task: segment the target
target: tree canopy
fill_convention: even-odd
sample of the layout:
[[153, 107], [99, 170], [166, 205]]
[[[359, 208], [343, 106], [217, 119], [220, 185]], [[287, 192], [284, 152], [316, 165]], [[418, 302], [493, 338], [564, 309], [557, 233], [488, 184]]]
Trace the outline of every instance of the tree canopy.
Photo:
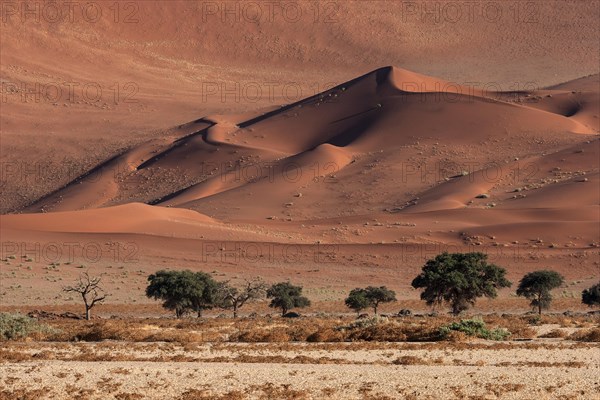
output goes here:
[[310, 306], [310, 300], [302, 295], [302, 287], [293, 285], [289, 282], [281, 282], [272, 285], [267, 291], [267, 298], [272, 299], [269, 305], [272, 308], [280, 308], [283, 316], [290, 310], [294, 308], [301, 308]]
[[370, 307], [370, 302], [366, 295], [366, 290], [363, 288], [356, 288], [351, 290], [348, 296], [345, 300], [345, 303], [347, 307], [359, 313], [366, 308]]
[[386, 303], [396, 301], [395, 292], [384, 286], [378, 287], [370, 286], [366, 288], [359, 288], [353, 289], [345, 300], [345, 305], [354, 310], [358, 313], [365, 308], [373, 308], [375, 314], [377, 314], [378, 306], [382, 303]]
[[148, 279], [149, 284], [146, 289], [146, 295], [151, 298], [163, 300], [163, 307], [170, 310], [174, 310], [178, 319], [186, 313], [192, 311], [197, 312], [200, 317], [203, 310], [214, 307], [217, 297], [219, 285], [210, 275], [202, 272], [193, 272], [189, 270], [175, 271], [169, 271], [161, 270], [149, 276]]
[[423, 267], [421, 273], [412, 282], [412, 286], [417, 289], [423, 289], [420, 297], [430, 306], [440, 305], [445, 302], [451, 306], [452, 313], [456, 315], [474, 305], [478, 297], [496, 298], [497, 294], [497, 288], [510, 287], [512, 283], [505, 278], [506, 270], [496, 265], [487, 262], [487, 255], [479, 252], [463, 253], [451, 253], [445, 252], [427, 261]]
[[525, 297], [531, 301], [530, 304], [533, 308], [537, 308], [540, 315], [543, 309], [549, 308], [552, 298], [550, 291], [561, 286], [564, 282], [564, 278], [560, 274], [555, 271], [547, 270], [539, 270], [527, 274], [521, 279], [516, 293], [519, 296]]
[[589, 288], [582, 291], [582, 303], [587, 305], [591, 307], [594, 306], [600, 306], [600, 283], [599, 283]]

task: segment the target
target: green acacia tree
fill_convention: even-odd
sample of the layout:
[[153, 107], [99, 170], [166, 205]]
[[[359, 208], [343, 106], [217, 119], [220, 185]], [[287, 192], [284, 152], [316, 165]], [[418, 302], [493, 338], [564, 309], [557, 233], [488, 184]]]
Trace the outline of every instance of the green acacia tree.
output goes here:
[[189, 270], [175, 271], [169, 271], [161, 270], [149, 276], [146, 291], [147, 297], [159, 300], [163, 300], [163, 307], [167, 309], [175, 311], [177, 318], [181, 318], [186, 312], [195, 311], [201, 318], [203, 310], [211, 308], [215, 306], [219, 284], [213, 280], [211, 276], [202, 272], [193, 272]]
[[302, 287], [293, 285], [289, 282], [281, 282], [272, 285], [267, 291], [267, 298], [272, 299], [269, 305], [272, 308], [279, 308], [282, 312], [282, 316], [286, 314], [290, 310], [294, 308], [302, 308], [310, 306], [310, 300], [302, 295]]
[[195, 297], [193, 300], [193, 307], [198, 317], [202, 317], [203, 311], [211, 309], [219, 305], [220, 299], [220, 290], [223, 284], [222, 282], [218, 282], [213, 279], [211, 275], [203, 272], [195, 272], [194, 277], [204, 288], [201, 296]]
[[366, 292], [366, 296], [369, 301], [370, 305], [373, 309], [375, 314], [377, 314], [377, 310], [379, 305], [383, 303], [394, 302], [396, 301], [396, 296], [395, 292], [391, 290], [384, 286], [378, 287], [369, 286], [365, 290]]
[[450, 304], [453, 315], [457, 315], [475, 304], [477, 298], [482, 297], [495, 298], [497, 294], [497, 288], [510, 287], [512, 283], [505, 278], [506, 270], [496, 265], [487, 262], [487, 255], [479, 252], [463, 253], [451, 253], [445, 252], [432, 259], [428, 260], [422, 269], [421, 273], [412, 282], [412, 286], [417, 289], [423, 289], [420, 297], [430, 306], [440, 305], [444, 302]]
[[345, 300], [346, 306], [358, 313], [366, 308], [373, 308], [375, 314], [377, 314], [377, 309], [380, 304], [396, 301], [396, 297], [395, 292], [384, 286], [378, 287], [370, 286], [366, 288], [359, 288], [353, 289]]
[[599, 283], [591, 287], [582, 291], [582, 303], [587, 305], [591, 307], [596, 306], [600, 306], [600, 283]]
[[541, 315], [543, 309], [548, 309], [552, 301], [551, 290], [560, 287], [564, 282], [564, 277], [555, 271], [549, 270], [540, 270], [528, 273], [522, 278], [517, 289], [517, 295], [524, 297], [530, 300], [530, 305], [534, 308], [538, 308], [538, 314]]
[[351, 290], [348, 296], [345, 300], [345, 305], [349, 308], [357, 312], [357, 314], [361, 314], [359, 313], [370, 306], [369, 300], [366, 295], [366, 290], [362, 288], [356, 288]]

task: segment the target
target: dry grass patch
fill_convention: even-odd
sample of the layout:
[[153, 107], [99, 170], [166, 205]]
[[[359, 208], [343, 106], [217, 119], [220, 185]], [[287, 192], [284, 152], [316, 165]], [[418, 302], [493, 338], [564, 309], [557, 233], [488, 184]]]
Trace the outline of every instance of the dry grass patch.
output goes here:
[[510, 339], [516, 339], [520, 338], [525, 339], [529, 339], [535, 337], [536, 331], [531, 326], [530, 318], [525, 316], [509, 315], [504, 315], [500, 316], [494, 314], [490, 315], [480, 316], [486, 324], [492, 328], [503, 328], [509, 331], [511, 335]]
[[4, 348], [0, 348], [0, 363], [20, 362], [33, 360], [31, 354], [19, 351], [9, 350]]
[[322, 393], [324, 397], [332, 397], [337, 391], [337, 389], [328, 387], [326, 388], [321, 389], [321, 393]]
[[272, 383], [268, 383], [261, 385], [254, 385], [249, 388], [247, 392], [254, 394], [258, 394], [258, 398], [262, 400], [280, 399], [285, 400], [305, 400], [310, 398], [310, 393], [306, 390], [302, 390], [292, 389], [290, 384], [286, 384], [276, 385]]
[[583, 368], [586, 364], [578, 361], [560, 362], [536, 361], [522, 361], [520, 362], [503, 362], [495, 364], [498, 366], [508, 366], [531, 367], [543, 367], [541, 368], [550, 367], [558, 367], [579, 368]]
[[[454, 342], [472, 341], [467, 335], [455, 331], [442, 334], [439, 328], [459, 322], [462, 318], [443, 316], [418, 316], [398, 318], [375, 317], [359, 320], [348, 316], [344, 317], [324, 316], [289, 319], [264, 317], [252, 318], [210, 318], [177, 320], [164, 318], [151, 318], [141, 319], [131, 318], [87, 321], [83, 320], [63, 319], [49, 320], [45, 322], [51, 328], [42, 333], [36, 333], [31, 339], [37, 341], [70, 342], [84, 341], [89, 342], [111, 341], [132, 342], [163, 342], [178, 343], [189, 346], [193, 344], [234, 342], [251, 343], [279, 343], [302, 342], [321, 343], [364, 342], [431, 342], [443, 340]], [[505, 330], [510, 332], [509, 340], [534, 338], [536, 332], [532, 326], [544, 322], [573, 327], [594, 326], [594, 316], [587, 315], [570, 317], [558, 316], [533, 317], [528, 315], [484, 315], [479, 317], [485, 324], [486, 328], [492, 332]], [[578, 340], [597, 341], [593, 329], [585, 336], [572, 336]]]
[[224, 394], [218, 395], [210, 393], [210, 391], [206, 390], [190, 389], [181, 394], [181, 396], [177, 399], [184, 400], [244, 400], [249, 398], [240, 391], [232, 391]]
[[414, 356], [402, 356], [392, 361], [392, 364], [397, 365], [435, 365], [435, 364], [439, 365], [444, 363], [443, 359], [441, 358], [432, 359], [426, 360], [422, 358]]
[[140, 394], [136, 393], [132, 393], [123, 392], [116, 394], [115, 395], [115, 399], [118, 400], [140, 400], [144, 398], [144, 396]]
[[0, 400], [16, 400], [14, 399], [23, 400], [37, 400], [46, 396], [50, 393], [52, 393], [51, 389], [47, 387], [37, 389], [23, 389], [23, 388], [12, 390], [4, 390], [0, 391]]
[[519, 392], [525, 388], [524, 384], [507, 383], [497, 384], [487, 383], [485, 386], [486, 390], [492, 393], [499, 398], [503, 396], [506, 393], [515, 392]]
[[600, 342], [600, 327], [595, 327], [597, 328], [587, 329], [580, 331], [575, 332], [567, 337], [567, 339], [572, 340], [586, 342]]
[[111, 373], [116, 374], [127, 375], [131, 374], [131, 371], [127, 369], [120, 367], [118, 368], [114, 368], [110, 370]]
[[566, 332], [562, 329], [553, 329], [545, 334], [538, 336], [541, 338], [564, 338], [568, 336], [567, 332]]

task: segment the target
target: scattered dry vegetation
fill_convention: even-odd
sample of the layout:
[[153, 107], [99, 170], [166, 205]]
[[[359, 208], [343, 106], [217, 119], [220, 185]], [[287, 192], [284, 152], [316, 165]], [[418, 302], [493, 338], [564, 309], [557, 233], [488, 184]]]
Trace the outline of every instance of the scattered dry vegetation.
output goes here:
[[578, 316], [548, 315], [540, 318], [527, 315], [483, 315], [470, 320], [443, 316], [377, 317], [358, 319], [350, 317], [304, 317], [291, 319], [266, 317], [244, 318], [193, 318], [180, 320], [164, 318], [148, 318], [100, 319], [89, 321], [64, 318], [41, 321], [28, 319], [36, 329], [22, 328], [23, 322], [19, 319], [19, 334], [2, 335], [4, 339], [22, 340], [26, 338], [39, 341], [62, 342], [90, 342], [107, 341], [199, 343], [220, 343], [225, 342], [266, 343], [305, 342], [315, 343], [328, 342], [431, 342], [443, 340], [458, 342], [487, 337], [478, 331], [471, 332], [472, 324], [478, 323], [477, 329], [483, 328], [487, 333], [503, 331], [506, 335], [500, 335], [495, 339], [522, 340], [535, 338], [538, 327], [551, 324], [561, 327], [540, 335], [541, 338], [562, 338], [570, 340], [598, 342], [600, 338], [599, 315], [582, 314]]
[[600, 342], [600, 326], [595, 328], [582, 330], [575, 332], [568, 337], [568, 339], [577, 341], [588, 342]]
[[[186, 400], [352, 398], [360, 399], [435, 398], [419, 389], [423, 373], [430, 378], [428, 385], [443, 384], [448, 398], [481, 398], [530, 395], [532, 390], [522, 378], [530, 374], [569, 373], [564, 380], [553, 378], [556, 383], [542, 389], [554, 396], [580, 398], [582, 394], [574, 375], [586, 381], [585, 394], [593, 395], [600, 387], [591, 383], [597, 366], [592, 355], [598, 348], [600, 333], [599, 316], [592, 314], [568, 315], [485, 315], [464, 319], [443, 315], [439, 316], [377, 317], [355, 319], [349, 316], [315, 316], [290, 319], [278, 317], [173, 319], [167, 318], [116, 318], [87, 321], [68, 318], [25, 320], [18, 318], [20, 330], [23, 322], [35, 324], [36, 329], [0, 343], [0, 366], [5, 372], [0, 380], [0, 399], [76, 398], [81, 399], [112, 398], [123, 400], [147, 399], [150, 393], [161, 393], [161, 398], [174, 398]], [[396, 373], [398, 369], [415, 375], [410, 385], [405, 382], [386, 386], [375, 377]], [[482, 329], [489, 333], [499, 329], [510, 332], [506, 340], [487, 340], [481, 336]], [[210, 385], [190, 385], [208, 371], [223, 371], [212, 376]], [[463, 376], [464, 384], [444, 378], [457, 373], [468, 374], [477, 371], [477, 375]], [[264, 371], [261, 379], [255, 380], [254, 373], [258, 369]], [[497, 374], [514, 376], [510, 380], [498, 379]], [[252, 381], [243, 381], [247, 374], [253, 375]], [[44, 387], [50, 379], [54, 383], [51, 388]], [[139, 390], [132, 388], [129, 382], [140, 385]], [[360, 379], [353, 379], [351, 373], [359, 373]], [[445, 329], [451, 325], [463, 330]], [[370, 371], [378, 368], [388, 368], [377, 372]], [[331, 383], [328, 377], [338, 375]], [[219, 386], [214, 380], [226, 382]]]

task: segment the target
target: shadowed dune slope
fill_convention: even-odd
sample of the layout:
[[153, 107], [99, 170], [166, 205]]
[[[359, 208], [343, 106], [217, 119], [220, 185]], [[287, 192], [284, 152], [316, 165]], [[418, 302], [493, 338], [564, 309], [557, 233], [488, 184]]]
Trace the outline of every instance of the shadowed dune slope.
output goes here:
[[[154, 139], [161, 140], [173, 133], [171, 143], [189, 132], [173, 132], [173, 127], [202, 116], [245, 114], [234, 122], [239, 123], [258, 117], [257, 112], [282, 111], [281, 105], [297, 102], [385, 65], [396, 65], [417, 72], [394, 70], [388, 84], [359, 83], [353, 100], [334, 110], [329, 103], [325, 115], [303, 115], [303, 129], [286, 123], [280, 135], [268, 146], [254, 139], [254, 147], [279, 154], [264, 155], [268, 159], [294, 155], [326, 143], [345, 147], [356, 138], [362, 147], [388, 141], [364, 132], [369, 126], [379, 124], [386, 110], [368, 111], [381, 102], [390, 112], [400, 89], [408, 94], [457, 91], [461, 84], [487, 90], [508, 91], [517, 103], [563, 115], [592, 129], [597, 126], [594, 96], [575, 93], [593, 86], [587, 79], [550, 89], [567, 93], [544, 97], [540, 88], [597, 73], [600, 57], [599, 1], [493, 2], [488, 5], [499, 12], [487, 16], [484, 4], [440, 0], [431, 5], [426, 2], [348, 0], [340, 2], [293, 1], [289, 6], [300, 14], [285, 15], [282, 3], [268, 1], [236, 2], [198, 2], [178, 0], [79, 3], [27, 1], [3, 2], [0, 44], [2, 103], [0, 161], [7, 166], [2, 176], [1, 213], [21, 210], [47, 194], [60, 189], [105, 160]], [[108, 182], [91, 197], [63, 203], [60, 209], [98, 206], [117, 195], [118, 201], [157, 201], [199, 182], [173, 175], [169, 189], [144, 188], [145, 196], [134, 195]], [[207, 137], [225, 138], [228, 128], [221, 119]], [[85, 9], [98, 11], [98, 18], [86, 19]], [[406, 124], [408, 117], [403, 115], [404, 129], [420, 128]], [[135, 157], [130, 163], [136, 167], [143, 163]], [[291, 109], [285, 116], [292, 118], [297, 109]], [[426, 103], [430, 110], [435, 106], [428, 97]], [[188, 146], [205, 146], [192, 140]], [[295, 135], [290, 145], [286, 133]], [[196, 165], [193, 175], [203, 175]], [[518, 93], [533, 91], [528, 98]], [[431, 119], [423, 109], [420, 116]], [[272, 119], [269, 126], [280, 128]], [[189, 159], [185, 168], [194, 167]], [[409, 113], [416, 111], [406, 104]]]
[[[214, 217], [227, 219], [302, 218], [318, 217], [328, 213], [355, 214], [387, 207], [405, 207], [410, 212], [466, 207], [480, 193], [515, 190], [519, 184], [557, 184], [585, 173], [597, 173], [597, 129], [572, 118], [560, 105], [522, 103], [523, 98], [540, 97], [534, 93], [522, 93], [516, 98], [507, 93], [485, 92], [455, 85], [447, 92], [436, 91], [444, 81], [386, 66], [327, 91], [281, 108], [245, 119], [241, 117], [207, 117], [171, 130], [167, 135], [128, 149], [57, 191], [48, 195], [23, 210], [28, 212], [77, 210], [136, 202], [190, 208]], [[598, 91], [579, 91], [576, 95], [598, 105]], [[560, 179], [549, 180], [557, 171], [566, 159], [571, 160], [569, 170], [560, 173]], [[369, 198], [354, 203], [352, 197], [369, 188]], [[318, 208], [299, 196], [308, 191]], [[341, 201], [349, 208], [336, 207]], [[549, 89], [545, 94], [555, 98]]]

